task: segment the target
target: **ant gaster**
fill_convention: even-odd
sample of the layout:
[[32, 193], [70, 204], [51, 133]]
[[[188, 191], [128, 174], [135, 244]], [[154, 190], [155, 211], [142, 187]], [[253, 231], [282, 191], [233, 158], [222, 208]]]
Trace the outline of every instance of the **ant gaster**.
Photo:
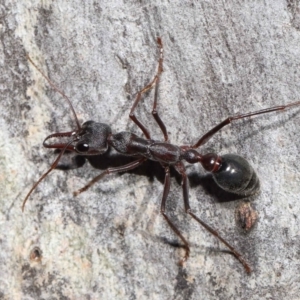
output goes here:
[[[159, 162], [164, 169], [165, 173], [164, 189], [161, 204], [161, 213], [171, 228], [184, 244], [185, 254], [181, 261], [182, 264], [189, 256], [190, 248], [188, 242], [166, 213], [165, 209], [170, 187], [170, 165], [182, 176], [183, 197], [185, 212], [228, 247], [233, 254], [243, 265], [247, 273], [251, 273], [251, 268], [242, 255], [212, 228], [196, 216], [192, 211], [189, 204], [189, 186], [188, 179], [183, 161], [193, 164], [200, 163], [206, 171], [210, 172], [215, 182], [224, 190], [242, 196], [251, 196], [259, 190], [259, 180], [254, 170], [244, 158], [234, 154], [219, 155], [215, 153], [202, 154], [195, 150], [206, 143], [218, 132], [233, 121], [261, 114], [284, 110], [291, 107], [300, 105], [300, 101], [281, 106], [277, 106], [249, 113], [232, 116], [227, 118], [202, 136], [195, 144], [191, 145], [176, 146], [168, 142], [168, 136], [166, 128], [157, 111], [158, 88], [161, 74], [163, 70], [163, 47], [161, 39], [157, 37], [157, 42], [160, 52], [157, 72], [153, 80], [138, 93], [130, 112], [129, 116], [144, 134], [145, 138], [140, 137], [130, 132], [122, 132], [113, 134], [109, 125], [92, 121], [88, 121], [80, 125], [75, 112], [70, 101], [33, 62], [27, 55], [27, 57], [56, 91], [60, 93], [69, 103], [77, 125], [77, 131], [50, 134], [42, 144], [47, 148], [61, 149], [60, 153], [49, 169], [34, 185], [26, 196], [21, 209], [24, 210], [25, 204], [30, 195], [40, 182], [58, 165], [59, 161], [66, 150], [75, 152], [82, 156], [97, 155], [105, 153], [112, 146], [118, 153], [138, 158], [136, 160], [120, 167], [109, 168], [93, 179], [85, 186], [74, 193], [75, 196], [86, 190], [106, 175], [131, 170], [139, 166], [148, 159]], [[152, 139], [146, 127], [135, 117], [135, 110], [142, 97], [142, 95], [155, 86], [154, 101], [152, 115], [159, 126], [164, 136], [164, 141], [156, 141]], [[69, 138], [68, 143], [48, 143], [51, 138]]]

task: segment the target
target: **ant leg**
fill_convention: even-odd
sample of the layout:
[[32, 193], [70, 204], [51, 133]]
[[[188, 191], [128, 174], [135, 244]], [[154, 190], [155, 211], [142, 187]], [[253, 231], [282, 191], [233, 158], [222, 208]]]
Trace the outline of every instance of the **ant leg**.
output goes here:
[[175, 169], [182, 175], [182, 185], [184, 202], [185, 212], [187, 213], [201, 225], [208, 231], [217, 238], [225, 245], [229, 248], [233, 255], [241, 262], [245, 269], [247, 273], [251, 273], [252, 270], [246, 261], [240, 253], [224, 239], [220, 236], [218, 232], [204, 222], [191, 212], [191, 209], [189, 203], [189, 187], [187, 175], [185, 169], [185, 168], [182, 162], [179, 162], [179, 163], [175, 165]]
[[[86, 157], [76, 154], [78, 153], [71, 152], [69, 153], [65, 153], [60, 160], [58, 165], [57, 165], [55, 169], [62, 170], [68, 170], [80, 168], [86, 163]], [[53, 152], [56, 153], [56, 152], [57, 151]]]
[[154, 102], [153, 106], [152, 113], [153, 116], [163, 133], [166, 142], [168, 140], [168, 136], [166, 128], [164, 124], [158, 114], [156, 107], [157, 107], [158, 89], [159, 84], [160, 76], [163, 70], [163, 47], [162, 42], [160, 38], [157, 38], [157, 42], [160, 50], [160, 55], [157, 72], [154, 78], [148, 85], [138, 92], [137, 96], [133, 105], [130, 112], [129, 116], [132, 120], [142, 131], [148, 140], [149, 138], [150, 140], [150, 135], [148, 131], [144, 125], [137, 119], [134, 113], [136, 107], [140, 101], [143, 93], [144, 93], [151, 89], [155, 84], [155, 89]]
[[165, 178], [163, 194], [161, 205], [161, 212], [166, 221], [173, 231], [181, 240], [184, 244], [185, 251], [185, 255], [183, 259], [180, 261], [180, 265], [181, 265], [188, 259], [190, 251], [189, 245], [187, 241], [183, 236], [178, 229], [169, 218], [166, 214], [165, 211], [165, 207], [170, 188], [170, 170], [169, 166], [164, 166], [165, 172]]
[[291, 107], [300, 105], [300, 101], [299, 101], [285, 105], [272, 107], [270, 108], [264, 109], [257, 111], [239, 115], [229, 117], [210, 130], [199, 139], [197, 143], [190, 147], [193, 148], [197, 148], [202, 145], [203, 145], [211, 139], [215, 133], [216, 133], [220, 130], [225, 126], [231, 123], [232, 121], [241, 119], [257, 115], [273, 112], [277, 111], [281, 111]]
[[158, 68], [156, 85], [155, 88], [154, 101], [152, 113], [153, 116], [160, 128], [164, 136], [165, 141], [167, 142], [168, 140], [168, 136], [166, 128], [163, 122], [159, 116], [156, 108], [157, 108], [158, 91], [160, 79], [160, 76], [163, 70], [163, 46], [160, 38], [158, 38], [157, 42], [158, 42], [160, 49], [160, 55]]
[[146, 159], [147, 158], [142, 158], [127, 164], [123, 166], [111, 168], [106, 169], [106, 170], [94, 178], [86, 185], [82, 188], [74, 192], [73, 195], [76, 196], [85, 191], [98, 181], [102, 179], [103, 177], [112, 173], [126, 172], [135, 168], [142, 164]]

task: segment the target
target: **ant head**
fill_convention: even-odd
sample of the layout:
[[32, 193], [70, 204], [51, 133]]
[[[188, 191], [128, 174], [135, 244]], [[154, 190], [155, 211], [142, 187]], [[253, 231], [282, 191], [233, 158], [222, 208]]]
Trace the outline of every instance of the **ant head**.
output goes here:
[[98, 155], [103, 153], [107, 151], [108, 147], [107, 139], [111, 132], [111, 128], [107, 124], [94, 122], [95, 121], [86, 121], [78, 132], [79, 133], [75, 133], [75, 138], [76, 144], [73, 150], [80, 154], [87, 155]]
[[[82, 155], [98, 155], [102, 154], [106, 152], [108, 148], [107, 138], [111, 133], [111, 128], [107, 124], [94, 122], [95, 121], [87, 121], [76, 131], [71, 132], [55, 133], [48, 136], [44, 141], [43, 145], [47, 148], [63, 149], [76, 152]], [[48, 143], [48, 140], [52, 138], [68, 138], [65, 142], [61, 141], [60, 142]]]

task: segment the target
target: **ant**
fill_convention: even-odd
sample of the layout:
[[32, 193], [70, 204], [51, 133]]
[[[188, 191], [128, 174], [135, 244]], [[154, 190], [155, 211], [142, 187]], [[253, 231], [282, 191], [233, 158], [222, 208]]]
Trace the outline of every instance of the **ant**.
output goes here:
[[[252, 271], [250, 266], [239, 252], [224, 239], [219, 233], [196, 216], [192, 211], [189, 204], [189, 184], [188, 179], [183, 161], [193, 164], [200, 163], [206, 171], [210, 172], [214, 180], [219, 187], [228, 192], [242, 196], [250, 196], [256, 193], [260, 187], [259, 180], [254, 170], [244, 158], [234, 154], [226, 154], [221, 156], [215, 153], [200, 154], [196, 149], [208, 142], [212, 137], [224, 127], [234, 121], [254, 116], [283, 110], [300, 105], [300, 101], [284, 105], [268, 108], [253, 112], [228, 117], [203, 135], [195, 144], [179, 146], [170, 143], [165, 125], [159, 116], [157, 110], [158, 90], [160, 78], [163, 71], [163, 46], [161, 38], [156, 38], [159, 50], [158, 70], [152, 81], [138, 92], [130, 112], [129, 117], [141, 130], [146, 138], [140, 137], [133, 133], [125, 131], [113, 134], [109, 125], [92, 121], [88, 121], [80, 125], [74, 109], [69, 98], [54, 85], [50, 80], [34, 63], [28, 55], [27, 58], [57, 92], [61, 94], [67, 101], [75, 118], [77, 129], [69, 132], [60, 132], [49, 135], [43, 142], [44, 147], [62, 150], [50, 167], [33, 186], [26, 196], [22, 206], [23, 212], [27, 200], [37, 186], [51, 171], [57, 167], [60, 160], [65, 151], [72, 151], [82, 156], [100, 155], [106, 152], [109, 147], [113, 147], [120, 154], [137, 158], [135, 160], [122, 166], [107, 169], [90, 181], [87, 185], [75, 192], [74, 196], [79, 195], [105, 176], [112, 173], [125, 172], [138, 167], [147, 160], [159, 161], [165, 172], [165, 179], [160, 211], [166, 221], [173, 231], [180, 239], [184, 245], [185, 253], [179, 264], [182, 264], [188, 259], [190, 251], [189, 243], [170, 219], [166, 212], [166, 203], [170, 188], [170, 169], [171, 165], [181, 175], [184, 205], [185, 212], [228, 247], [232, 253], [240, 262], [248, 274]], [[155, 88], [152, 115], [160, 128], [164, 137], [164, 141], [157, 141], [152, 139], [148, 130], [136, 117], [135, 110], [143, 95], [151, 88]], [[54, 138], [65, 138], [69, 138], [68, 142], [51, 143], [47, 140]]]

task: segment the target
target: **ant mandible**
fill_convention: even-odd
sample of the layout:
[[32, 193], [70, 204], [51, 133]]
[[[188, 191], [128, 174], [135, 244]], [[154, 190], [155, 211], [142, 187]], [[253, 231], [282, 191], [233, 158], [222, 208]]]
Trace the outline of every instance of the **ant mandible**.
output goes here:
[[[69, 98], [54, 85], [50, 80], [34, 63], [28, 55], [28, 59], [56, 91], [60, 93], [67, 101], [74, 116], [77, 126], [77, 130], [68, 132], [50, 134], [43, 142], [44, 147], [62, 150], [59, 155], [49, 168], [32, 187], [23, 201], [22, 210], [24, 210], [26, 202], [39, 183], [56, 167], [65, 151], [72, 151], [82, 156], [100, 155], [106, 152], [112, 146], [118, 153], [128, 156], [136, 157], [136, 160], [120, 167], [109, 168], [93, 179], [85, 186], [74, 193], [74, 197], [81, 193], [108, 174], [128, 171], [138, 167], [147, 160], [159, 161], [165, 172], [164, 186], [160, 210], [167, 223], [184, 244], [185, 254], [180, 262], [181, 264], [188, 259], [190, 251], [189, 243], [184, 237], [166, 213], [166, 203], [170, 188], [170, 169], [171, 165], [182, 177], [182, 183], [184, 206], [185, 212], [228, 247], [233, 254], [243, 265], [247, 273], [252, 272], [251, 268], [242, 255], [212, 228], [196, 216], [192, 211], [189, 204], [189, 184], [188, 179], [183, 161], [193, 164], [200, 163], [206, 171], [210, 172], [217, 185], [225, 191], [242, 196], [251, 196], [259, 190], [259, 180], [254, 170], [244, 158], [234, 154], [219, 155], [215, 153], [202, 154], [195, 150], [206, 143], [218, 132], [233, 121], [257, 115], [284, 110], [288, 108], [300, 105], [300, 101], [284, 105], [272, 107], [249, 113], [232, 116], [227, 118], [206, 133], [193, 145], [176, 146], [168, 142], [168, 136], [166, 128], [157, 111], [158, 88], [161, 74], [163, 70], [163, 47], [161, 38], [156, 38], [160, 53], [157, 72], [153, 80], [138, 93], [130, 112], [129, 117], [142, 131], [145, 138], [140, 137], [133, 133], [125, 131], [113, 134], [109, 125], [92, 121], [87, 121], [81, 126]], [[165, 141], [157, 141], [152, 139], [148, 130], [136, 117], [135, 110], [144, 93], [153, 88], [155, 86], [152, 114], [163, 134]], [[55, 138], [65, 138], [69, 138], [68, 143], [49, 143], [48, 140]]]

